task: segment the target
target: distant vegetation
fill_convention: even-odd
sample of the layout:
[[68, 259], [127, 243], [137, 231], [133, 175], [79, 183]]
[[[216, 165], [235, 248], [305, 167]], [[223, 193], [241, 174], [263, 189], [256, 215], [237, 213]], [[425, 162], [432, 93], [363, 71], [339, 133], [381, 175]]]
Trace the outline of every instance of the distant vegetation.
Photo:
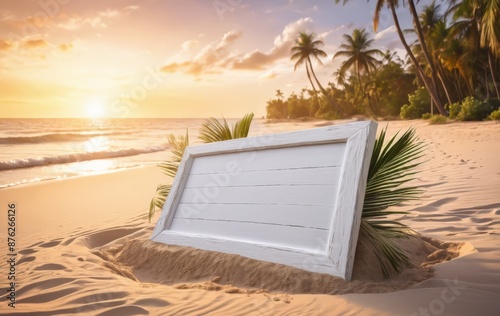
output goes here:
[[[343, 118], [358, 114], [374, 117], [399, 117], [403, 119], [421, 118], [426, 113], [438, 114], [458, 120], [474, 120], [493, 119], [500, 104], [500, 20], [498, 16], [499, 7], [491, 0], [451, 0], [446, 10], [434, 3], [422, 7], [421, 13], [417, 12], [413, 0], [408, 0], [407, 8], [413, 17], [414, 29], [401, 30], [395, 7], [398, 2], [377, 0], [373, 26], [377, 29], [380, 10], [385, 6], [390, 9], [398, 34], [407, 54], [404, 62], [397, 54], [388, 50], [384, 52], [372, 47], [373, 41], [365, 29], [354, 29], [352, 34], [343, 34], [343, 43], [336, 52], [332, 52], [335, 59], [342, 59], [341, 67], [332, 75], [332, 82], [322, 86], [313, 68], [314, 60], [320, 67], [327, 54], [321, 48], [325, 43], [314, 34], [300, 33], [291, 52], [291, 58], [295, 63], [295, 71], [304, 65], [311, 87], [296, 91], [285, 97], [281, 90], [276, 90], [276, 96], [267, 102], [267, 119], [292, 119], [302, 117], [311, 117], [327, 119]], [[408, 44], [404, 33], [418, 35], [414, 43]]]

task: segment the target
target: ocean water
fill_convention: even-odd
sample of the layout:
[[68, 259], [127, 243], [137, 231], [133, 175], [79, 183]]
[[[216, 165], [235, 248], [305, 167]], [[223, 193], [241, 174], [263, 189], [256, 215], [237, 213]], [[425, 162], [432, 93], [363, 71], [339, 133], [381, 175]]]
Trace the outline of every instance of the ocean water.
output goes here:
[[[163, 119], [0, 119], [0, 189], [23, 184], [55, 179], [61, 179], [80, 175], [97, 174], [117, 170], [157, 164], [168, 159], [170, 154], [167, 138], [169, 134], [184, 135], [188, 131], [191, 145], [198, 144], [198, 128], [205, 119]], [[250, 130], [250, 135], [272, 134], [289, 130], [300, 129], [303, 125], [299, 123], [266, 124], [266, 120], [254, 118]], [[228, 123], [233, 124], [236, 119], [227, 119]]]
[[[170, 157], [167, 136], [171, 134], [185, 134], [188, 128], [191, 144], [200, 143], [197, 139], [199, 126], [204, 119], [0, 119], [0, 189], [22, 184], [54, 179], [59, 179], [81, 175], [101, 173], [116, 170], [156, 164]], [[253, 120], [252, 131], [262, 130], [263, 120]]]

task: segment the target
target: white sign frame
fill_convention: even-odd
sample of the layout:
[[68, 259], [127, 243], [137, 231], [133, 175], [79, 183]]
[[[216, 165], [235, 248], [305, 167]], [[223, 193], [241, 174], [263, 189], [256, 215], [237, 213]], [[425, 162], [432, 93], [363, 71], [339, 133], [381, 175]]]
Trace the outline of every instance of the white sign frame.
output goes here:
[[[371, 120], [300, 131], [259, 136], [194, 146], [190, 146], [186, 149], [170, 192], [151, 237], [153, 241], [214, 251], [236, 254], [255, 259], [283, 264], [309, 271], [334, 275], [349, 281], [351, 278], [370, 161], [375, 140], [377, 124]], [[341, 163], [333, 177], [303, 176], [297, 173], [307, 173], [315, 167], [305, 166], [300, 170], [288, 170], [287, 174], [299, 180], [310, 179], [314, 182], [324, 178], [333, 178], [332, 183], [327, 185], [308, 183], [306, 187], [295, 187], [291, 184], [266, 195], [267, 191], [275, 188], [253, 188], [251, 192], [248, 186], [227, 185], [232, 174], [237, 179], [259, 179], [258, 181], [268, 181], [273, 177], [254, 174], [263, 171], [252, 171], [250, 167], [258, 165], [265, 169], [269, 165], [288, 161], [301, 153], [309, 156], [300, 158], [305, 162], [337, 156]], [[287, 225], [276, 225], [266, 232], [252, 227], [271, 227], [269, 222], [272, 211], [261, 212], [263, 209], [275, 207], [283, 196], [307, 202], [311, 198], [311, 204], [321, 203], [317, 205], [300, 207], [297, 220], [299, 225], [295, 227], [292, 216], [284, 215], [274, 217], [290, 221]], [[205, 170], [208, 175], [214, 167], [213, 163], [218, 164], [225, 163], [224, 180], [208, 182], [202, 175], [191, 174], [192, 170]], [[200, 217], [221, 212], [223, 204], [229, 200], [231, 207], [230, 217], [240, 216], [242, 220], [234, 221], [221, 218], [216, 220]], [[213, 196], [224, 201], [215, 208], [209, 200]], [[238, 201], [264, 201], [251, 207]], [[301, 227], [303, 222], [315, 221], [312, 228]], [[333, 203], [323, 203], [321, 199], [328, 198], [329, 193], [333, 199]], [[186, 187], [187, 183], [203, 185], [203, 191], [192, 185]], [[292, 229], [303, 229], [306, 233], [296, 232]], [[284, 171], [279, 171], [278, 180], [284, 175]], [[286, 192], [274, 197], [273, 192]], [[293, 211], [281, 206], [281, 211]], [[207, 196], [200, 196], [198, 192], [205, 192]], [[319, 209], [321, 213], [314, 213], [312, 209]], [[319, 222], [327, 226], [317, 228]], [[280, 230], [285, 230], [284, 235], [280, 235]], [[203, 225], [195, 225], [204, 220]], [[273, 242], [275, 236], [279, 241]]]

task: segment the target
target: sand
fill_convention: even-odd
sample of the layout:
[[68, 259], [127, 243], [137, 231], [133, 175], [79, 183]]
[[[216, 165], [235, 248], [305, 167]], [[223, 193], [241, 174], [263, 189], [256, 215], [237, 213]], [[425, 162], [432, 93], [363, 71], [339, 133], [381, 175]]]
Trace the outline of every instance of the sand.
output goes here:
[[[497, 315], [500, 310], [500, 157], [500, 125], [491, 122], [430, 125], [423, 121], [398, 122], [379, 122], [379, 129], [388, 124], [388, 135], [414, 125], [419, 137], [427, 143], [427, 160], [416, 182], [426, 190], [420, 199], [399, 207], [411, 213], [400, 218], [419, 233], [415, 237], [399, 241], [408, 252], [412, 264], [402, 273], [385, 280], [361, 236], [357, 251], [353, 282], [346, 282], [337, 278], [237, 256], [153, 243], [149, 239], [154, 224], [147, 221], [148, 204], [157, 184], [167, 181], [157, 168], [149, 167], [100, 175], [45, 182], [0, 190], [0, 205], [5, 218], [8, 203], [15, 202], [17, 206], [16, 227], [16, 309], [9, 308], [5, 292], [8, 268], [4, 259], [0, 264], [0, 314], [5, 315], [328, 315], [471, 315]], [[277, 123], [269, 129], [276, 131], [303, 129], [330, 123], [313, 121], [300, 123]], [[0, 234], [6, 235], [6, 218], [0, 219]], [[7, 246], [1, 241], [0, 256], [6, 259]]]

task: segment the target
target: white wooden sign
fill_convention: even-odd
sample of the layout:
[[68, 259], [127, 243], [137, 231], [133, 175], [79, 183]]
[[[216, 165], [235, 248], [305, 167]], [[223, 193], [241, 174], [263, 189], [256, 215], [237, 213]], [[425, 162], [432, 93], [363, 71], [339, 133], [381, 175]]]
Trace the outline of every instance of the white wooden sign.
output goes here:
[[185, 152], [170, 193], [151, 237], [152, 241], [241, 255], [250, 258], [283, 264], [314, 272], [326, 273], [350, 280], [352, 271], [369, 165], [375, 139], [377, 123], [371, 122], [357, 122], [347, 124], [287, 133], [260, 136], [188, 147]]

